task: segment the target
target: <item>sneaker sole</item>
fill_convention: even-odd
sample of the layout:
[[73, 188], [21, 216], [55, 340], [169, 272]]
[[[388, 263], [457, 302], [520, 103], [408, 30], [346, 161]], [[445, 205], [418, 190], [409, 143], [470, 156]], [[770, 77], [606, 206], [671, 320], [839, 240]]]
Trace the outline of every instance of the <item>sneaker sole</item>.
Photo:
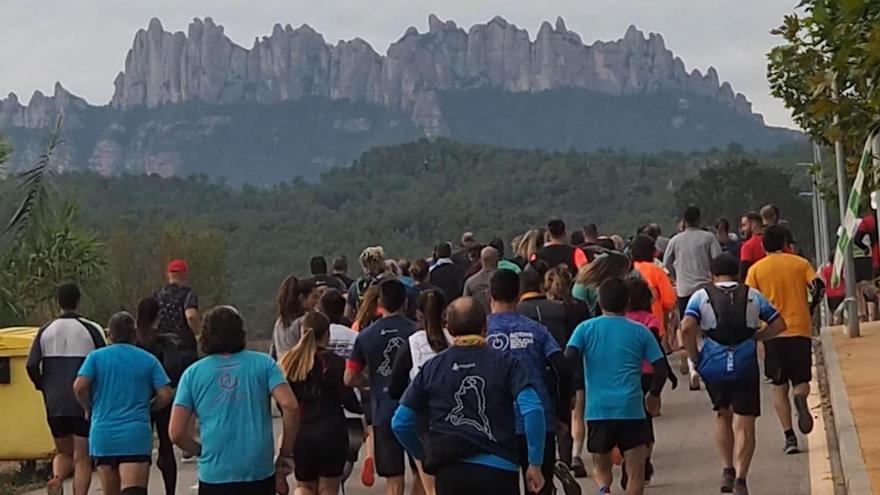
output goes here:
[[800, 452], [799, 448], [795, 447], [791, 448], [788, 448], [784, 449], [785, 454], [790, 455], [792, 455], [800, 453]]
[[573, 476], [571, 471], [565, 464], [560, 461], [554, 465], [554, 473], [563, 486], [563, 490], [566, 495], [582, 495], [582, 490]]
[[801, 401], [799, 397], [795, 399], [795, 404], [798, 414], [798, 426], [801, 433], [808, 434], [813, 430], [814, 424], [814, 420], [809, 410], [805, 396]]
[[63, 495], [63, 485], [61, 481], [56, 478], [52, 478], [54, 479], [49, 480], [46, 486], [46, 491], [48, 495]]

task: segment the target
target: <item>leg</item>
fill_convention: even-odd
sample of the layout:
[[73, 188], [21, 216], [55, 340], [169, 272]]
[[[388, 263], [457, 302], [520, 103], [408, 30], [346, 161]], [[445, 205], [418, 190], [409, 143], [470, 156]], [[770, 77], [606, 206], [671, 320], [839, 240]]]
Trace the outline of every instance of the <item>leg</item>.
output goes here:
[[319, 487], [319, 481], [299, 481], [299, 479], [296, 483], [296, 487], [294, 491], [294, 495], [314, 495], [318, 493]]
[[171, 442], [168, 429], [170, 421], [171, 407], [168, 407], [152, 414], [159, 443], [157, 461], [157, 466], [162, 474], [166, 495], [173, 495], [176, 493], [177, 471], [177, 466], [172, 442]]
[[575, 458], [580, 458], [582, 454], [586, 433], [584, 418], [585, 398], [585, 394], [584, 390], [578, 390], [575, 395], [575, 402], [572, 414], [571, 426], [572, 440], [572, 456]]
[[792, 425], [791, 404], [789, 396], [789, 384], [784, 384], [782, 385], [773, 385], [774, 406], [781, 425], [785, 432], [792, 430]]
[[341, 480], [340, 478], [325, 478], [321, 477], [319, 481], [318, 488], [318, 495], [338, 495], [340, 486]]
[[645, 484], [644, 473], [647, 454], [647, 445], [642, 445], [623, 452], [627, 472], [629, 480], [626, 490], [626, 495], [642, 495], [644, 492]]
[[74, 495], [86, 495], [90, 487], [92, 475], [92, 460], [89, 454], [89, 445], [87, 437], [73, 436], [73, 445], [74, 449], [73, 458], [75, 468], [74, 477], [74, 486], [73, 491]]
[[755, 449], [756, 444], [755, 435], [755, 429], [756, 417], [752, 416], [744, 416], [737, 414], [733, 414], [733, 428], [735, 440], [735, 466], [737, 478], [745, 480], [748, 474], [750, 465]]
[[426, 495], [436, 495], [435, 482], [434, 476], [431, 475], [424, 472], [423, 466], [421, 461], [415, 460], [418, 472], [418, 475], [420, 479]]
[[387, 495], [403, 495], [405, 492], [405, 477], [401, 475], [402, 476], [395, 476], [386, 478], [386, 491]]
[[612, 460], [610, 452], [603, 454], [592, 454], [593, 468], [593, 477], [597, 485], [600, 489], [604, 487], [611, 487], [613, 481], [612, 464]]
[[149, 471], [150, 467], [149, 462], [131, 462], [120, 464], [118, 470], [120, 485], [123, 490], [130, 488], [147, 488], [149, 480]]
[[733, 411], [728, 407], [718, 411], [715, 424], [715, 429], [716, 445], [724, 467], [726, 469], [734, 468], [734, 444]]
[[53, 477], [62, 481], [68, 478], [74, 471], [74, 438], [72, 434], [66, 436], [54, 439], [57, 452], [53, 459], [52, 465]]
[[106, 465], [100, 465], [97, 469], [101, 481], [103, 493], [105, 495], [120, 495], [121, 489], [120, 473], [117, 467]]

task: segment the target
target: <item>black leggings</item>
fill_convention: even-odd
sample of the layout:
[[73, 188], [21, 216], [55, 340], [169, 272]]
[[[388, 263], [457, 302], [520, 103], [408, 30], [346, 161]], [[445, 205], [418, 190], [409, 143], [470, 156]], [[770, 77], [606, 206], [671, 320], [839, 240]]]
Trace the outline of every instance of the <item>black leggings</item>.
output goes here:
[[151, 419], [155, 427], [159, 442], [157, 461], [157, 466], [162, 474], [166, 495], [173, 495], [176, 493], [177, 475], [177, 466], [172, 444], [169, 433], [169, 428], [171, 412], [171, 405], [160, 410], [151, 413]]
[[517, 472], [502, 470], [481, 465], [465, 463], [456, 463], [440, 468], [435, 477], [436, 495], [482, 495], [493, 494], [520, 495], [519, 476]]

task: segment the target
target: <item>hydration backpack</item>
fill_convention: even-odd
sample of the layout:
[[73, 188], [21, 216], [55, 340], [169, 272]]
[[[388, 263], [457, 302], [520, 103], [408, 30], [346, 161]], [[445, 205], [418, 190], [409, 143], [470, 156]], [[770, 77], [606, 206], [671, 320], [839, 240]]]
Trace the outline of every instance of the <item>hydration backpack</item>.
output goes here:
[[714, 329], [707, 331], [704, 339], [697, 371], [706, 383], [712, 383], [747, 380], [757, 377], [759, 373], [756, 350], [756, 342], [753, 337], [755, 330], [748, 327], [747, 312], [749, 296], [749, 287], [740, 284], [732, 288], [722, 288], [710, 283], [705, 289], [709, 297], [709, 301], [716, 317], [716, 325]]

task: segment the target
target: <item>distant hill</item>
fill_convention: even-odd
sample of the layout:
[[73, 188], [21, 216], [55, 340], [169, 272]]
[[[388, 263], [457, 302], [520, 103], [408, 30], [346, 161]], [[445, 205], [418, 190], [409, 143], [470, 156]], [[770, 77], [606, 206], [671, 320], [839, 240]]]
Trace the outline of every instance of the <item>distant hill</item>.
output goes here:
[[193, 20], [186, 33], [165, 31], [158, 18], [136, 34], [109, 104], [97, 107], [70, 93], [58, 82], [51, 97], [37, 91], [25, 107], [14, 94], [0, 101], [0, 132], [9, 136], [17, 148], [11, 167], [19, 170], [36, 159], [47, 131], [60, 111], [66, 115], [65, 138], [57, 163], [63, 169], [89, 169], [104, 174], [128, 172], [155, 173], [165, 176], [198, 173], [227, 177], [232, 183], [271, 183], [296, 177], [314, 178], [329, 167], [346, 165], [371, 146], [398, 143], [421, 137], [448, 137], [467, 142], [556, 150], [618, 148], [646, 151], [702, 151], [736, 142], [748, 149], [767, 149], [804, 139], [797, 132], [767, 127], [743, 94], [736, 94], [729, 83], [721, 82], [715, 69], [686, 71], [684, 62], [667, 49], [660, 34], [645, 35], [631, 26], [621, 40], [587, 45], [560, 20], [542, 25], [535, 38], [500, 17], [465, 30], [431, 15], [425, 34], [411, 28], [381, 56], [360, 38], [331, 45], [311, 27], [274, 26], [271, 35], [256, 39], [250, 49], [235, 44], [211, 18]]

